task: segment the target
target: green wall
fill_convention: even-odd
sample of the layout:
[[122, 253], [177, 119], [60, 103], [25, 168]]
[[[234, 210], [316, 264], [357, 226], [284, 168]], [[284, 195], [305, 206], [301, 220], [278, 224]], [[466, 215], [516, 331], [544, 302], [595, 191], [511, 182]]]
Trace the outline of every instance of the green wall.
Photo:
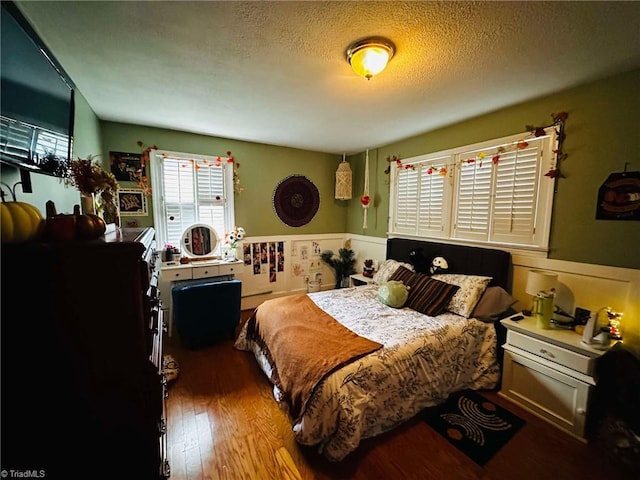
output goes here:
[[[636, 94], [640, 81], [640, 69], [632, 72], [570, 89], [396, 142], [370, 151], [370, 192], [372, 203], [368, 215], [368, 230], [362, 229], [362, 208], [359, 201], [363, 186], [364, 153], [348, 157], [353, 173], [353, 198], [350, 202], [333, 200], [335, 171], [341, 159], [334, 155], [147, 127], [99, 121], [81, 94], [77, 91], [74, 142], [74, 157], [85, 157], [90, 154], [100, 154], [100, 161], [108, 168], [108, 151], [140, 152], [137, 140], [166, 150], [223, 156], [230, 149], [240, 166], [239, 173], [244, 191], [236, 197], [236, 223], [245, 227], [250, 236], [349, 232], [385, 238], [388, 224], [389, 186], [385, 158], [391, 154], [406, 158], [521, 132], [527, 124], [542, 125], [550, 123], [552, 112], [567, 111], [565, 151], [569, 156], [562, 166], [567, 178], [560, 179], [554, 203], [554, 213], [550, 242], [550, 258], [579, 262], [640, 269], [640, 222], [595, 220], [597, 190], [610, 173], [622, 171], [627, 161], [629, 171], [640, 171], [640, 97]], [[319, 189], [321, 198], [318, 214], [309, 224], [298, 228], [286, 226], [275, 214], [272, 204], [273, 192], [279, 181], [291, 174], [301, 174], [311, 179]], [[18, 199], [31, 203], [44, 211], [45, 201], [55, 200], [59, 212], [70, 212], [79, 199], [78, 191], [65, 185], [58, 179], [34, 173], [32, 194], [22, 194], [18, 186]], [[2, 166], [2, 182], [12, 185], [20, 180], [17, 169]], [[152, 225], [153, 219], [149, 217], [126, 217], [137, 220], [141, 226]]]
[[[362, 230], [362, 209], [359, 202], [351, 200], [347, 217], [347, 232], [385, 238], [388, 226], [389, 193], [388, 178], [383, 172], [387, 165], [385, 158], [391, 154], [406, 158], [523, 132], [526, 125], [546, 125], [551, 123], [551, 113], [565, 111], [570, 114], [565, 126], [566, 136], [564, 150], [569, 156], [561, 167], [566, 177], [559, 180], [554, 202], [549, 258], [585, 263], [634, 268], [640, 268], [640, 221], [595, 220], [597, 192], [610, 173], [623, 171], [625, 162], [629, 162], [627, 171], [640, 171], [640, 96], [637, 89], [640, 84], [640, 70], [631, 72], [570, 89], [419, 135], [370, 151], [370, 194], [375, 202], [369, 213], [369, 229]], [[350, 157], [357, 192], [361, 192], [363, 182], [364, 154]]]
[[[332, 233], [346, 231], [346, 219], [347, 203], [334, 200], [335, 172], [341, 157], [328, 154], [188, 133], [178, 131], [111, 122], [102, 122], [103, 158], [108, 159], [108, 151], [141, 152], [136, 141], [141, 141], [146, 145], [155, 145], [161, 150], [218, 156], [230, 151], [240, 166], [238, 172], [244, 191], [235, 196], [235, 213], [237, 225], [243, 226], [249, 236]], [[273, 191], [281, 180], [292, 174], [305, 175], [316, 185], [320, 193], [320, 206], [316, 215], [308, 224], [301, 227], [289, 227], [278, 218], [273, 208]], [[140, 226], [151, 226], [153, 221], [151, 214], [146, 217], [127, 217], [122, 220], [137, 220]], [[135, 187], [134, 183], [120, 183], [124, 187]]]
[[[80, 195], [78, 190], [73, 187], [66, 186], [61, 179], [46, 175], [33, 173], [31, 177], [33, 193], [23, 193], [20, 186], [16, 187], [17, 199], [35, 205], [45, 216], [45, 205], [48, 200], [54, 200], [58, 213], [72, 213], [74, 205], [80, 203]], [[81, 94], [76, 89], [75, 102], [73, 157], [85, 157], [89, 154], [100, 152], [102, 148], [99, 122], [93, 111]], [[17, 168], [2, 165], [1, 178], [3, 182], [12, 186], [21, 179]]]

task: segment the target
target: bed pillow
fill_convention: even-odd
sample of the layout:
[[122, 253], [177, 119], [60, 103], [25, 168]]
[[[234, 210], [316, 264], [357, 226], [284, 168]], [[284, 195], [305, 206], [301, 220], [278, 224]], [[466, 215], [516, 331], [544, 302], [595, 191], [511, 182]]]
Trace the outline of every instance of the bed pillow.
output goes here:
[[445, 311], [447, 306], [460, 287], [433, 278], [427, 275], [419, 273], [414, 273], [414, 278], [410, 281], [408, 298], [405, 306], [421, 313], [431, 316], [436, 316]]
[[380, 266], [378, 270], [373, 277], [373, 282], [378, 285], [381, 285], [387, 282], [399, 266], [403, 266], [411, 271], [415, 270], [411, 264], [397, 261], [392, 259], [386, 259]]
[[408, 288], [403, 282], [390, 280], [378, 288], [378, 299], [384, 304], [393, 308], [402, 308], [406, 303], [408, 296]]
[[462, 316], [466, 318], [470, 318], [475, 307], [493, 277], [461, 274], [435, 274], [432, 278], [455, 285], [460, 287], [447, 306], [447, 310]]
[[492, 322], [499, 319], [505, 312], [518, 301], [500, 286], [491, 286], [486, 289], [473, 311], [471, 316], [485, 322]]

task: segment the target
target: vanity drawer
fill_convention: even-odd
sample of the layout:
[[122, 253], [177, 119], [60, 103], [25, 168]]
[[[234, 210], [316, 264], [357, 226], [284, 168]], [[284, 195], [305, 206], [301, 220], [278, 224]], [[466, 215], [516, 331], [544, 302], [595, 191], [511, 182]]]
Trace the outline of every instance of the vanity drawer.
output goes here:
[[510, 330], [509, 329], [507, 343], [511, 345], [576, 371], [591, 376], [593, 363], [591, 358], [586, 356], [532, 337]]
[[234, 275], [240, 272], [240, 264], [220, 264], [219, 269], [220, 275]]
[[207, 266], [194, 267], [192, 270], [193, 272], [193, 279], [197, 279], [211, 277], [220, 275], [219, 266], [217, 265], [211, 265]]
[[192, 269], [186, 268], [169, 268], [161, 270], [161, 280], [164, 282], [171, 282], [179, 280], [187, 280], [192, 278]]

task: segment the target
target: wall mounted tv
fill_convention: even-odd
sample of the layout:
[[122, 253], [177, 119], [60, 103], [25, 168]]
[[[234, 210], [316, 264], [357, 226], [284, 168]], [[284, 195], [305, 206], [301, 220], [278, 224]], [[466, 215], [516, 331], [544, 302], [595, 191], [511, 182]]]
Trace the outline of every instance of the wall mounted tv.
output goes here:
[[2, 1], [1, 22], [1, 39], [2, 51], [0, 69], [0, 109], [1, 113], [0, 136], [0, 161], [27, 170], [57, 176], [65, 176], [65, 166], [71, 158], [73, 134], [74, 110], [74, 85], [14, 3]]

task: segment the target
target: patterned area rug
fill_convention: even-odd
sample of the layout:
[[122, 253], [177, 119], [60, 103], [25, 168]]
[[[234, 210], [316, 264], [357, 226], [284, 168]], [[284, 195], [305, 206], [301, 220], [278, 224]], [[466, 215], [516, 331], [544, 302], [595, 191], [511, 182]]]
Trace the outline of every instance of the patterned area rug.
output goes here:
[[514, 414], [488, 400], [478, 393], [471, 391], [466, 391], [453, 394], [443, 404], [425, 409], [423, 418], [427, 423], [451, 443], [479, 465], [483, 465], [513, 437], [525, 422]]

